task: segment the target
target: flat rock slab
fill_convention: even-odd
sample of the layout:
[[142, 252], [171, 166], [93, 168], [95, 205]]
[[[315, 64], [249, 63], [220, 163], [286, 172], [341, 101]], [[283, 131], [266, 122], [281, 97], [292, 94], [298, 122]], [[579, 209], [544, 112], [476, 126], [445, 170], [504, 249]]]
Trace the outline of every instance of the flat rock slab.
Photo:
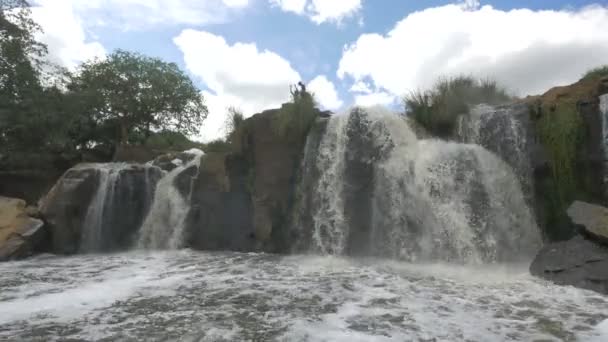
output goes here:
[[554, 243], [546, 245], [539, 253], [529, 268], [532, 275], [548, 280], [560, 285], [568, 285], [591, 290], [608, 295], [608, 248], [599, 244], [589, 240], [582, 236], [578, 236], [568, 241]]
[[579, 201], [576, 201], [571, 205], [567, 211], [568, 216], [570, 217], [574, 224], [584, 227], [584, 233], [590, 235], [591, 238], [596, 239], [601, 243], [608, 244], [608, 209], [604, 207]]

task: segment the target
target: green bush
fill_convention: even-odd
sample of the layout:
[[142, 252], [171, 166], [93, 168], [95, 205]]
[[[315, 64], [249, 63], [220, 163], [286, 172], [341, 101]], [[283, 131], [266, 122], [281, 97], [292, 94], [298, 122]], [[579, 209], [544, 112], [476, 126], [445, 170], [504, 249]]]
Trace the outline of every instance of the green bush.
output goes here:
[[577, 190], [576, 171], [576, 165], [577, 151], [583, 138], [583, 123], [582, 119], [578, 113], [575, 105], [562, 104], [555, 107], [555, 111], [542, 115], [536, 124], [537, 129], [541, 142], [547, 151], [553, 180], [559, 204], [564, 208], [568, 206], [574, 198]]
[[210, 153], [214, 152], [221, 153], [228, 153], [233, 152], [234, 149], [232, 143], [223, 139], [219, 139], [203, 144], [201, 149], [206, 153]]
[[227, 138], [226, 141], [232, 145], [234, 151], [242, 151], [244, 143], [245, 127], [245, 118], [242, 112], [234, 107], [230, 107], [228, 111], [228, 115], [226, 123]]
[[162, 131], [160, 132], [153, 133], [145, 140], [145, 146], [152, 149], [163, 150], [182, 151], [194, 148], [202, 149], [203, 144], [196, 142], [192, 141], [185, 136], [181, 133], [172, 131]]
[[430, 90], [413, 92], [404, 97], [404, 102], [406, 113], [433, 135], [445, 138], [453, 136], [459, 115], [468, 113], [470, 106], [484, 103], [492, 105], [504, 103], [513, 99], [511, 95], [495, 81], [487, 79], [478, 79], [468, 76], [459, 76], [451, 78], [440, 78]]
[[318, 115], [318, 111], [315, 104], [314, 95], [308, 92], [304, 89], [293, 88], [291, 91], [291, 102], [283, 105], [273, 124], [275, 132], [280, 136], [291, 141], [304, 141], [315, 120]]
[[608, 76], [608, 65], [604, 65], [592, 69], [588, 71], [583, 75], [582, 80], [594, 80], [599, 79], [603, 77]]

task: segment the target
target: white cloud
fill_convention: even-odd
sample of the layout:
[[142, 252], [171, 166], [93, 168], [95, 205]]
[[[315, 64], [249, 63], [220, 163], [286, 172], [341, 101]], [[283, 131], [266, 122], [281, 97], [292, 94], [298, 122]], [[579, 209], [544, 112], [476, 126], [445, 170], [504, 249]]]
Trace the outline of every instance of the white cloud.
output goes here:
[[314, 23], [319, 24], [327, 22], [331, 22], [339, 24], [346, 18], [354, 16], [361, 10], [362, 4], [362, 0], [278, 0], [269, 0], [271, 5], [280, 7], [284, 11], [291, 12], [309, 17]]
[[105, 56], [105, 48], [98, 42], [94, 42], [88, 41], [80, 18], [75, 14], [71, 5], [69, 2], [60, 2], [49, 0], [37, 1], [37, 6], [32, 8], [32, 19], [36, 21], [41, 27], [43, 32], [38, 35], [37, 39], [48, 46], [49, 53], [48, 57], [50, 61], [73, 70], [79, 64], [84, 61], [97, 57], [101, 57]]
[[327, 79], [326, 75], [320, 75], [309, 82], [308, 86], [308, 90], [314, 94], [316, 99], [323, 108], [331, 110], [335, 110], [340, 108], [343, 104], [343, 101], [339, 97], [335, 87], [333, 83]]
[[439, 76], [465, 73], [495, 78], [514, 91], [520, 94], [540, 93], [552, 86], [576, 81], [588, 68], [606, 63], [605, 56], [608, 56], [608, 8], [597, 5], [575, 10], [549, 11], [534, 11], [527, 9], [504, 11], [488, 6], [479, 7], [479, 2], [468, 0], [461, 3], [432, 8], [410, 14], [402, 20], [386, 35], [364, 34], [353, 44], [345, 48], [339, 67], [338, 77], [352, 79], [354, 83], [364, 80], [371, 82], [371, 90], [386, 89], [390, 94], [401, 95], [411, 90], [430, 86]]
[[313, 14], [311, 18], [315, 23], [320, 24], [324, 22], [329, 22], [333, 21], [338, 23], [345, 18], [353, 15], [361, 9], [361, 0], [342, 0], [338, 1], [334, 0], [313, 0], [309, 6], [309, 9]]
[[388, 106], [395, 103], [397, 100], [397, 96], [381, 91], [379, 92], [370, 93], [364, 94], [359, 94], [354, 96], [356, 105], [361, 106], [370, 107], [368, 106], [381, 105]]
[[222, 0], [225, 5], [229, 7], [239, 8], [244, 7], [245, 7], [249, 4], [249, 0]]
[[288, 12], [292, 12], [298, 14], [303, 14], [306, 6], [307, 0], [270, 0], [271, 5], [280, 7], [283, 11]]
[[[106, 26], [117, 27], [123, 30], [139, 30], [166, 25], [176, 25], [180, 24], [191, 25], [200, 25], [224, 22], [232, 10], [243, 8], [249, 4], [249, 0], [118, 0], [53, 0], [57, 4], [69, 3], [80, 16], [87, 18], [86, 26]], [[37, 2], [49, 0], [34, 0]]]
[[181, 32], [179, 36], [174, 38], [174, 42], [183, 53], [186, 66], [191, 73], [200, 78], [211, 91], [206, 93], [210, 106], [210, 111], [215, 110], [210, 116], [201, 134], [203, 140], [208, 141], [222, 136], [224, 132], [219, 132], [215, 126], [224, 121], [228, 106], [237, 106], [248, 116], [265, 109], [277, 107], [289, 99], [289, 85], [300, 81], [300, 75], [291, 66], [289, 62], [277, 54], [267, 50], [260, 51], [254, 43], [236, 43], [232, 45], [228, 44], [223, 37], [206, 32], [188, 29]]

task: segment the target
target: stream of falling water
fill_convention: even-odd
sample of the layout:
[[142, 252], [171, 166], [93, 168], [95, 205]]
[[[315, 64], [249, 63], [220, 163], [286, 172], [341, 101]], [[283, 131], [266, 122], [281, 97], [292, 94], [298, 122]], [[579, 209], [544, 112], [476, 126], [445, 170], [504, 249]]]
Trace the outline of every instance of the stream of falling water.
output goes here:
[[[344, 183], [351, 171], [345, 161], [345, 152], [350, 138], [366, 141], [365, 151], [350, 151], [351, 155], [372, 155], [371, 159], [359, 163], [373, 168], [373, 189], [372, 193], [348, 194], [357, 201], [364, 201], [371, 197], [371, 214], [369, 218], [368, 231], [363, 233], [364, 245], [370, 246], [368, 255], [397, 258], [412, 261], [446, 261], [462, 263], [483, 263], [528, 260], [540, 248], [541, 238], [532, 213], [526, 203], [519, 180], [512, 168], [494, 154], [480, 146], [417, 138], [405, 120], [379, 107], [365, 109], [355, 116], [353, 111], [333, 117], [328, 124], [317, 151], [306, 151], [318, 154], [316, 168], [320, 173], [319, 181], [310, 194], [316, 204], [311, 215], [314, 219], [313, 236], [311, 250], [327, 254], [342, 255], [348, 248], [350, 229], [353, 223], [345, 213], [345, 196], [350, 189]], [[355, 179], [355, 184], [368, 180]]]
[[[147, 249], [178, 249], [184, 247], [184, 233], [187, 215], [190, 209], [189, 194], [183, 194], [175, 184], [176, 180], [184, 172], [193, 167], [199, 168], [203, 155], [202, 151], [195, 155], [191, 161], [174, 169], [166, 175], [158, 182], [151, 208], [139, 231], [139, 239], [137, 245], [138, 248]], [[190, 186], [186, 191], [191, 191]]]

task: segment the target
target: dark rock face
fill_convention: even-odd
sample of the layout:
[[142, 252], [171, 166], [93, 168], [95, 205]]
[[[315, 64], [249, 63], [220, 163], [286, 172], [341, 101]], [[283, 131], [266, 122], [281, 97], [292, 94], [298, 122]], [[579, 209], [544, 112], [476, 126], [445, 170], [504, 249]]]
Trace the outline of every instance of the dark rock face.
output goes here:
[[132, 244], [134, 235], [144, 219], [152, 199], [156, 182], [163, 176], [159, 168], [130, 165], [108, 168], [108, 164], [81, 164], [67, 171], [43, 200], [40, 206], [41, 213], [48, 223], [52, 238], [52, 251], [61, 254], [72, 254], [78, 252], [98, 252], [125, 249]]
[[93, 168], [75, 168], [69, 170], [64, 174], [41, 202], [40, 206], [40, 210], [48, 225], [51, 235], [51, 248], [55, 253], [64, 254], [72, 254], [78, 251], [80, 239], [80, 234], [87, 211], [98, 185], [99, 176]]
[[256, 246], [255, 232], [253, 224], [253, 207], [250, 196], [245, 187], [245, 182], [247, 170], [240, 161], [231, 159], [225, 154], [220, 153], [216, 154], [208, 154], [203, 158], [198, 175], [192, 182], [191, 205], [186, 222], [186, 244], [192, 248], [202, 250], [214, 250], [253, 251]]
[[290, 243], [288, 227], [289, 219], [294, 202], [298, 170], [305, 146], [305, 141], [295, 141], [290, 137], [280, 136], [275, 129], [276, 116], [281, 115], [280, 111], [270, 110], [257, 115], [251, 118], [246, 131], [244, 147], [242, 157], [247, 163], [249, 168], [246, 185], [251, 191], [254, 215], [253, 220], [255, 236], [265, 251], [280, 252], [288, 252]]
[[44, 224], [41, 220], [28, 216], [28, 208], [26, 208], [25, 201], [12, 198], [0, 197], [0, 261], [21, 259], [46, 249], [44, 245], [47, 240], [47, 232], [44, 228]]
[[604, 294], [608, 294], [608, 248], [586, 239], [581, 236], [577, 236], [570, 240], [548, 244], [541, 250], [531, 265], [530, 271], [533, 275], [556, 283], [562, 285], [569, 285], [599, 292]]

